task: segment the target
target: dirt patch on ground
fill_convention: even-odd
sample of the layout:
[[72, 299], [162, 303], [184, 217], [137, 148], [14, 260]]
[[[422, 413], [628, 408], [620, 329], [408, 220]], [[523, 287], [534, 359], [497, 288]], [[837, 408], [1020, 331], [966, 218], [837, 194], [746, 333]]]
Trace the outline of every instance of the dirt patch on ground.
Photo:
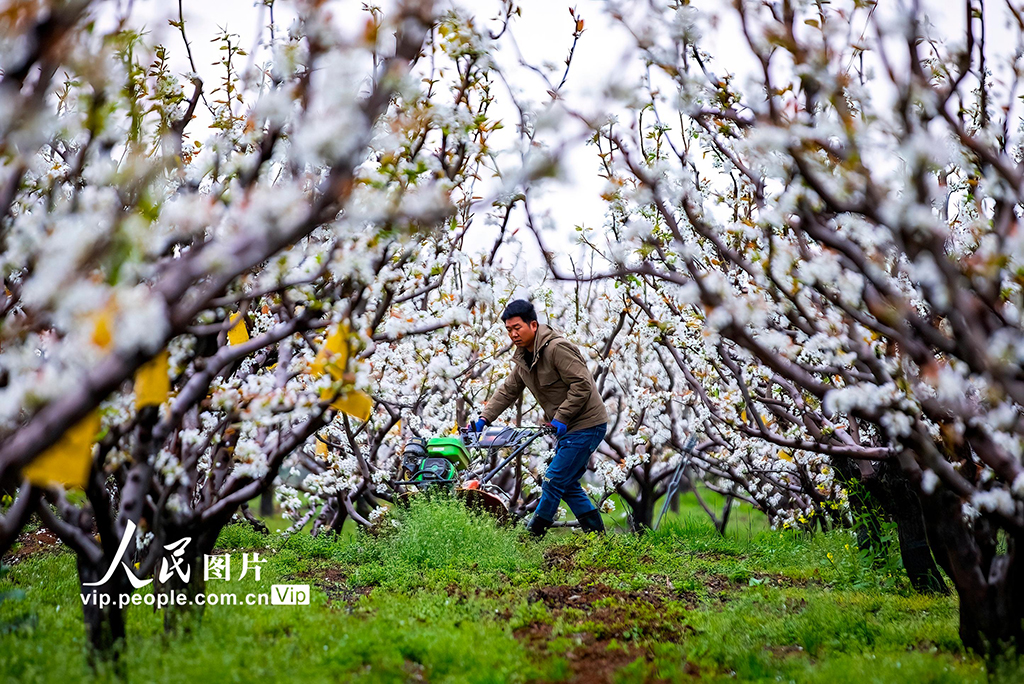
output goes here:
[[627, 603], [644, 602], [656, 607], [660, 606], [668, 598], [676, 599], [676, 596], [666, 596], [666, 590], [653, 586], [633, 591], [621, 591], [600, 582], [583, 586], [569, 586], [563, 585], [540, 587], [531, 590], [527, 597], [530, 604], [542, 600], [549, 609], [570, 608], [589, 609], [594, 603], [603, 599], [612, 599], [616, 602]]
[[731, 578], [723, 574], [709, 573], [697, 573], [696, 578], [697, 584], [717, 603], [725, 603], [728, 599], [728, 594], [750, 586], [762, 585], [772, 587], [797, 587], [804, 588], [810, 583], [806, 580], [798, 580], [782, 575], [771, 575], [755, 572], [745, 575]]
[[545, 570], [555, 569], [570, 570], [574, 568], [575, 564], [575, 559], [578, 549], [570, 546], [552, 546], [545, 549], [543, 553], [543, 566]]
[[[526, 597], [530, 603], [543, 602], [553, 621], [533, 623], [515, 630], [514, 635], [531, 650], [564, 657], [572, 669], [572, 682], [611, 682], [615, 672], [639, 659], [649, 661], [652, 655], [647, 645], [652, 641], [676, 641], [694, 630], [683, 622], [684, 610], [679, 603], [686, 595], [672, 589], [669, 582], [664, 587], [656, 583], [638, 590], [621, 590], [600, 582], [576, 586], [560, 585], [536, 587]], [[554, 623], [559, 623], [559, 634], [552, 633]], [[559, 636], [563, 638], [554, 647], [552, 640]]]
[[691, 556], [704, 560], [715, 561], [719, 561], [736, 555], [719, 551], [713, 551], [709, 550], [707, 551], [699, 551], [691, 552]]
[[724, 575], [718, 574], [700, 574], [697, 578], [697, 582], [708, 594], [716, 596], [735, 589], [736, 584]]
[[425, 668], [422, 664], [406, 659], [403, 665], [403, 668], [406, 674], [406, 682], [427, 682], [428, 680], [425, 673]]
[[583, 644], [571, 651], [567, 657], [574, 676], [568, 681], [579, 684], [612, 682], [614, 672], [632, 663], [639, 658], [646, 658], [646, 652], [632, 645], [610, 648], [612, 641], [605, 639], [597, 640], [586, 634]]
[[[597, 684], [612, 683], [614, 672], [632, 663], [638, 658], [646, 657], [645, 650], [633, 644], [621, 645], [609, 638], [600, 639], [589, 633], [581, 633], [576, 636], [577, 643], [565, 653], [554, 653], [566, 658], [573, 674], [568, 681], [574, 684]], [[548, 624], [535, 623], [514, 631], [514, 636], [523, 643], [529, 650], [541, 652], [550, 652], [548, 645], [552, 639], [552, 626]]]
[[56, 536], [46, 528], [41, 528], [32, 532], [24, 532], [18, 538], [14, 548], [1, 558], [4, 565], [14, 565], [26, 558], [39, 553], [55, 553], [60, 551], [63, 547]]
[[798, 645], [784, 645], [782, 646], [771, 646], [765, 648], [772, 654], [774, 658], [781, 660], [793, 656], [799, 656], [805, 654], [804, 649]]
[[372, 587], [367, 586], [359, 587], [351, 587], [348, 583], [346, 575], [336, 566], [329, 566], [323, 571], [307, 571], [300, 573], [297, 577], [310, 580], [315, 586], [323, 591], [327, 597], [328, 605], [343, 604], [350, 612], [357, 601], [372, 592]]

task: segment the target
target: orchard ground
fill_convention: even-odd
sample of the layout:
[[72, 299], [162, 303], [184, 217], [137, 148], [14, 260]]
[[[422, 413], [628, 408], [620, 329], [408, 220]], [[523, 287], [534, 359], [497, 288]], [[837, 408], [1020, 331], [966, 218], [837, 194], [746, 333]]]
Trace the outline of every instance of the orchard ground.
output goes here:
[[[729, 681], [802, 682], [956, 682], [1019, 681], [1024, 671], [1006, 664], [991, 676], [980, 659], [962, 649], [957, 633], [957, 598], [916, 595], [908, 586], [895, 555], [879, 566], [859, 554], [850, 531], [811, 535], [770, 530], [755, 512], [739, 510], [725, 538], [717, 534], [693, 501], [687, 499], [658, 532], [642, 535], [611, 534], [601, 538], [560, 529], [539, 543], [466, 510], [456, 501], [422, 499], [397, 515], [382, 535], [348, 533], [329, 538], [262, 536], [246, 525], [231, 525], [220, 535], [218, 552], [257, 552], [266, 559], [260, 580], [210, 581], [206, 591], [267, 592], [271, 584], [310, 584], [310, 606], [210, 606], [192, 628], [165, 636], [161, 615], [145, 605], [126, 609], [128, 640], [119, 671], [128, 681], [581, 682]], [[7, 558], [0, 582], [0, 677], [9, 682], [113, 681], [119, 677], [106, 664], [91, 670], [86, 650], [74, 556], [37, 527], [25, 533]]]

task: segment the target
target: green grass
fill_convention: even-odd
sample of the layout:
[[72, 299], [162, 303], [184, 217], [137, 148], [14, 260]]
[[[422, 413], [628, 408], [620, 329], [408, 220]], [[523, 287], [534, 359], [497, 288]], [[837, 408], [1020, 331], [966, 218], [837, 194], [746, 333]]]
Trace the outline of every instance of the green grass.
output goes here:
[[[242, 553], [258, 553], [266, 559], [260, 581], [209, 582], [207, 591], [266, 592], [275, 583], [308, 583], [314, 587], [310, 606], [209, 606], [191, 632], [164, 635], [161, 614], [144, 605], [126, 611], [129, 635], [121, 669], [133, 681], [198, 681], [511, 682], [579, 681], [938, 682], [988, 682], [982, 661], [960, 648], [956, 598], [915, 595], [903, 580], [865, 566], [848, 533], [840, 531], [812, 536], [749, 526], [723, 536], [686, 506], [654, 534], [594, 536], [562, 530], [540, 542], [467, 511], [455, 501], [422, 499], [395, 513], [396, 526], [386, 525], [378, 536], [351, 533], [314, 539], [307, 534], [263, 537], [244, 525], [230, 526], [217, 543], [238, 564]], [[88, 664], [73, 555], [62, 551], [30, 554], [0, 576], [0, 679], [13, 682], [115, 681], [109, 666], [94, 672]], [[1014, 665], [994, 680], [1018, 681], [1023, 672]]]

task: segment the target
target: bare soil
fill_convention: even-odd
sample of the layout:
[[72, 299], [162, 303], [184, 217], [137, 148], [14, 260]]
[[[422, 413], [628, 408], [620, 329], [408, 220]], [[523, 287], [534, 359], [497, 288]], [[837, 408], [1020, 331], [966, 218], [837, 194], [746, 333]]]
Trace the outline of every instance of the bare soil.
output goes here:
[[46, 528], [40, 528], [31, 532], [23, 532], [18, 538], [14, 546], [0, 561], [6, 565], [14, 565], [33, 555], [41, 553], [58, 553], [62, 547], [56, 536]]
[[[638, 590], [620, 590], [599, 581], [577, 586], [557, 585], [538, 587], [530, 591], [527, 598], [529, 602], [542, 602], [556, 620], [561, 617], [570, 631], [576, 625], [580, 629], [567, 635], [574, 644], [564, 652], [554, 653], [566, 659], [572, 671], [570, 682], [583, 683], [597, 683], [612, 682], [615, 672], [639, 659], [650, 660], [652, 655], [644, 644], [649, 637], [659, 641], [677, 639], [693, 629], [672, 618], [662, 619], [667, 602], [685, 600], [685, 594], [657, 584]], [[517, 629], [513, 635], [532, 651], [549, 652], [553, 637], [551, 624], [538, 622]]]
[[346, 575], [336, 566], [329, 566], [323, 570], [312, 570], [300, 573], [299, 578], [311, 580], [314, 585], [323, 591], [327, 597], [328, 605], [343, 604], [346, 609], [351, 612], [356, 602], [361, 598], [370, 594], [372, 590], [370, 586], [352, 587], [348, 584]]

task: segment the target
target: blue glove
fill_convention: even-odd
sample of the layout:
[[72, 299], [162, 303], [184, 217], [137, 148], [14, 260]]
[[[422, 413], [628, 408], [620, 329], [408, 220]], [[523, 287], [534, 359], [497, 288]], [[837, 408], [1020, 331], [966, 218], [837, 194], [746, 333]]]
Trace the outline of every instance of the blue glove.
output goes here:
[[567, 425], [561, 422], [556, 420], [552, 420], [550, 425], [556, 429], [556, 433], [558, 437], [565, 435], [567, 431]]
[[483, 431], [487, 424], [487, 421], [481, 417], [475, 421], [471, 422], [466, 428], [470, 431], [479, 433]]

